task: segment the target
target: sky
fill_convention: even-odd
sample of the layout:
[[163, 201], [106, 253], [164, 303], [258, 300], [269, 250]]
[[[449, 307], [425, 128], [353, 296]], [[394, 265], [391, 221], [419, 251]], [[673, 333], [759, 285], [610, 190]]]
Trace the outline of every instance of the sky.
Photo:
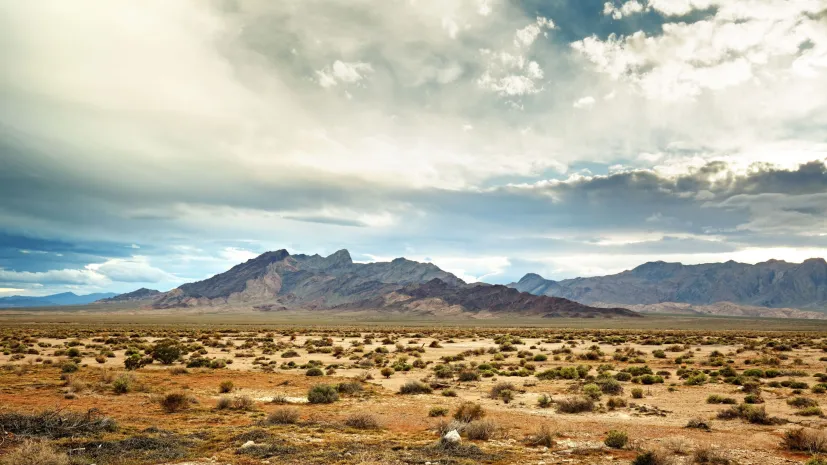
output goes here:
[[130, 291], [142, 287], [165, 290], [213, 275], [267, 250], [328, 254], [346, 247], [356, 261], [382, 261], [399, 257], [432, 262], [468, 281], [508, 283], [531, 271], [555, 279], [615, 273], [654, 260], [694, 263], [780, 259], [795, 262], [827, 255], [827, 3], [823, 0], [281, 0], [78, 0], [0, 1], [0, 234], [0, 296]]

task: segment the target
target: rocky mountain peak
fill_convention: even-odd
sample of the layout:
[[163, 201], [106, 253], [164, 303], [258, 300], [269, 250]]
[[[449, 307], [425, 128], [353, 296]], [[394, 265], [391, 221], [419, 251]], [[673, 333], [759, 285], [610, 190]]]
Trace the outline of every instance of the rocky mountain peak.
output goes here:
[[339, 267], [352, 265], [353, 261], [349, 252], [347, 249], [341, 249], [327, 257], [326, 256], [326, 260], [333, 266]]
[[531, 282], [542, 281], [540, 280], [545, 281], [545, 278], [544, 278], [538, 274], [534, 273], [528, 273], [522, 277], [518, 282], [518, 283], [523, 284]]

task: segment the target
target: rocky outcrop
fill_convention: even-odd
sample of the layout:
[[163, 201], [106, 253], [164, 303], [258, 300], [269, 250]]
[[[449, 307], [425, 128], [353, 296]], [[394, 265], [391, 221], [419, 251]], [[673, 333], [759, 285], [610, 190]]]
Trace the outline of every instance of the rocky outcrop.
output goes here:
[[649, 305], [670, 302], [703, 305], [725, 302], [756, 307], [814, 309], [827, 309], [827, 262], [821, 257], [798, 264], [775, 260], [753, 265], [734, 262], [694, 265], [684, 265], [679, 263], [651, 262], [615, 275], [587, 278], [580, 278], [558, 281], [546, 280], [535, 274], [527, 274], [519, 282], [508, 285], [518, 290], [538, 295], [558, 296], [584, 303], [610, 302], [615, 305]]

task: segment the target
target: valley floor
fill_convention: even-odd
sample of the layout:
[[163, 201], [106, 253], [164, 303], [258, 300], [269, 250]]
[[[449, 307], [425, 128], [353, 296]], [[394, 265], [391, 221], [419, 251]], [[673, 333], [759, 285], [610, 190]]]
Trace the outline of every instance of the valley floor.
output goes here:
[[[18, 464], [20, 447], [37, 447], [57, 458], [43, 464], [127, 465], [150, 464], [473, 464], [631, 463], [651, 450], [658, 464], [722, 463], [759, 464], [802, 463], [814, 455], [792, 441], [802, 435], [824, 441], [815, 447], [827, 449], [827, 422], [821, 409], [826, 407], [827, 331], [686, 330], [517, 328], [367, 324], [344, 326], [309, 325], [221, 324], [213, 320], [143, 323], [63, 318], [62, 323], [3, 318], [0, 334], [0, 465]], [[741, 404], [740, 413], [764, 409], [766, 416], [748, 414], [724, 420], [719, 412], [738, 410], [727, 402]], [[461, 435], [460, 445], [440, 444], [441, 433], [455, 428]], [[612, 430], [629, 439], [617, 448], [605, 444]], [[476, 410], [480, 418], [455, 419], [458, 413]], [[176, 357], [165, 365], [161, 359], [169, 346]], [[127, 371], [128, 360], [147, 362], [153, 362]], [[710, 429], [686, 427], [692, 422], [708, 425]]]

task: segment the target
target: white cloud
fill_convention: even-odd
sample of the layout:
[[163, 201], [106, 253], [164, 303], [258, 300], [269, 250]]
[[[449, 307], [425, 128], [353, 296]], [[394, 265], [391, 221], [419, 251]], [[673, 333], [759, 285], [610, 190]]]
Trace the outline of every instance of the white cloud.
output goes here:
[[791, 71], [814, 78], [827, 67], [827, 25], [813, 16], [818, 10], [811, 0], [776, 3], [754, 0], [746, 6], [740, 2], [652, 1], [649, 6], [667, 14], [685, 14], [689, 11], [715, 4], [718, 8], [713, 18], [689, 23], [664, 23], [662, 35], [650, 36], [641, 31], [627, 36], [611, 36], [604, 40], [593, 36], [572, 43], [572, 47], [592, 62], [596, 69], [615, 80], [626, 81], [638, 88], [648, 99], [677, 100], [696, 97], [705, 91], [718, 91], [754, 81], [758, 83], [784, 79]]
[[[511, 264], [509, 257], [499, 256], [467, 257], [447, 256], [432, 256], [408, 253], [403, 255], [408, 259], [421, 262], [429, 262], [467, 282], [471, 283], [489, 280], [503, 273]], [[397, 257], [394, 256], [381, 256], [370, 254], [363, 254], [370, 260], [357, 262], [388, 262]]]
[[358, 62], [344, 62], [340, 60], [336, 60], [332, 66], [316, 72], [319, 84], [324, 88], [335, 86], [341, 83], [353, 84], [363, 80], [366, 76], [374, 71], [372, 66], [368, 63]]
[[121, 282], [132, 283], [136, 282], [153, 283], [164, 281], [177, 281], [176, 277], [160, 269], [150, 265], [148, 257], [142, 256], [132, 256], [131, 258], [125, 259], [110, 259], [103, 263], [97, 264], [90, 264], [86, 266], [84, 271], [88, 271], [92, 274], [101, 276], [105, 279], [115, 282]]
[[25, 289], [15, 288], [6, 288], [0, 287], [0, 293], [11, 293], [20, 292], [24, 290]]
[[226, 260], [231, 263], [236, 264], [244, 262], [256, 257], [260, 254], [245, 249], [234, 247], [225, 247], [219, 254], [221, 258]]
[[177, 281], [176, 277], [150, 265], [147, 257], [139, 256], [134, 256], [127, 259], [110, 259], [102, 263], [88, 264], [82, 269], [72, 269], [52, 270], [41, 272], [23, 272], [0, 269], [0, 282], [17, 283], [60, 284], [85, 285], [100, 287], [115, 282], [132, 283], [136, 282], [153, 283], [164, 281]]
[[538, 16], [535, 22], [519, 30], [515, 33], [513, 53], [508, 51], [495, 52], [489, 49], [480, 50], [482, 56], [486, 62], [486, 69], [477, 81], [478, 87], [496, 93], [504, 97], [518, 97], [540, 93], [543, 89], [542, 83], [537, 82], [544, 78], [545, 74], [538, 62], [528, 59], [525, 54], [535, 41], [538, 36], [546, 30], [555, 28], [553, 20]]
[[719, 0], [649, 0], [648, 3], [651, 8], [666, 15], [673, 16], [679, 16], [688, 14], [694, 10], [707, 9], [722, 2]]
[[498, 79], [493, 78], [490, 74], [486, 73], [480, 78], [479, 82], [480, 86], [495, 92], [503, 96], [519, 96], [538, 93], [542, 88], [538, 88], [532, 78], [526, 75], [510, 75], [502, 77]]
[[455, 20], [451, 18], [442, 18], [442, 26], [443, 28], [451, 39], [455, 39], [459, 31], [459, 27]]
[[595, 103], [595, 99], [591, 96], [586, 96], [577, 100], [573, 103], [573, 107], [578, 109], [585, 108], [591, 108]]
[[491, 1], [492, 0], [478, 0], [479, 6], [477, 11], [479, 15], [484, 16], [488, 16], [492, 12]]
[[541, 33], [544, 33], [544, 30], [553, 29], [555, 28], [554, 22], [550, 19], [538, 16], [536, 22], [516, 31], [514, 41], [514, 45], [518, 47], [530, 47]]
[[606, 2], [604, 5], [603, 14], [606, 16], [612, 16], [612, 18], [618, 20], [630, 15], [643, 12], [645, 8], [643, 4], [636, 0], [630, 0], [623, 3], [619, 8], [612, 2]]

